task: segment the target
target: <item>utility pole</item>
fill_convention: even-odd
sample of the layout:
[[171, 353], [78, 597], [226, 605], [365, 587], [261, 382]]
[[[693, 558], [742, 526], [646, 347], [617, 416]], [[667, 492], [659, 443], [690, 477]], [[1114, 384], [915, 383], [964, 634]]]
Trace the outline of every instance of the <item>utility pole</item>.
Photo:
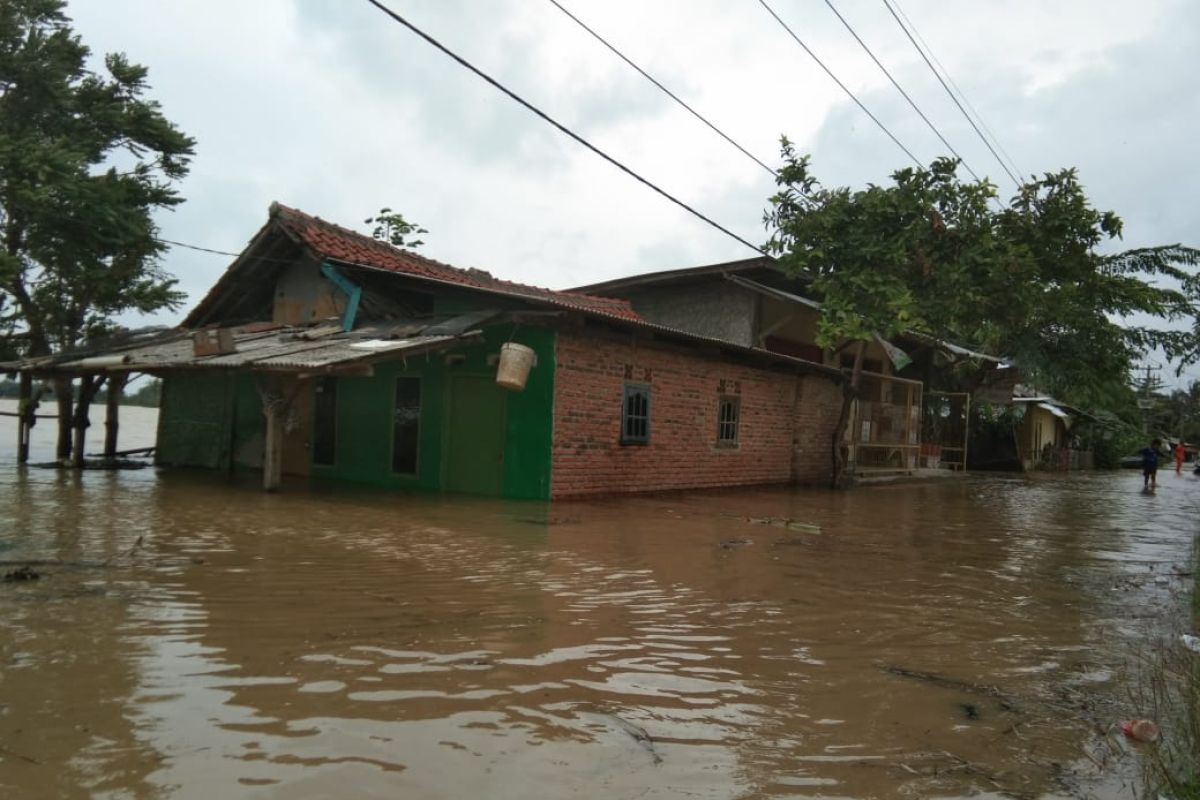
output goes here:
[[1148, 435], [1149, 431], [1149, 412], [1153, 407], [1154, 403], [1151, 395], [1153, 386], [1158, 383], [1157, 379], [1151, 377], [1152, 373], [1160, 372], [1162, 367], [1157, 365], [1147, 364], [1144, 368], [1145, 372], [1145, 376], [1142, 382], [1142, 396], [1138, 398], [1137, 405], [1142, 412], [1143, 420], [1143, 431], [1144, 435]]

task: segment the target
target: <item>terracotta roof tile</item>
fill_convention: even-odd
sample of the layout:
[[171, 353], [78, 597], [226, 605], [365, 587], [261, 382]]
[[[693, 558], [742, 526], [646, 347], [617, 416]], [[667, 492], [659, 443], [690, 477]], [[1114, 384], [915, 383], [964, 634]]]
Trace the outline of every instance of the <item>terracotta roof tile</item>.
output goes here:
[[270, 218], [283, 226], [299, 240], [322, 257], [351, 264], [359, 264], [376, 268], [475, 288], [487, 291], [528, 298], [566, 307], [634, 321], [642, 320], [627, 300], [570, 292], [558, 291], [501, 280], [482, 270], [457, 268], [391, 245], [278, 203], [272, 203]]

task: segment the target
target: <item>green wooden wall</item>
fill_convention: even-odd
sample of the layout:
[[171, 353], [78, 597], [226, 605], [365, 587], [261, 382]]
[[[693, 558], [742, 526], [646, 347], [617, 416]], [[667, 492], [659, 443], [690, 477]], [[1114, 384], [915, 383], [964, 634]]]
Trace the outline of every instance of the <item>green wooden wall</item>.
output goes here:
[[[553, 425], [555, 333], [550, 329], [506, 323], [486, 330], [483, 341], [451, 350], [375, 365], [373, 377], [337, 378], [336, 456], [331, 466], [312, 465], [313, 478], [350, 481], [386, 487], [437, 490], [445, 488], [482, 487], [468, 491], [516, 498], [549, 499]], [[233, 469], [261, 468], [264, 422], [253, 376], [245, 373], [216, 373], [196, 371], [165, 375], [159, 422], [157, 462], [164, 465]], [[392, 420], [396, 377], [409, 375], [421, 379], [421, 401], [417, 473], [406, 475], [392, 473]], [[495, 365], [487, 362], [509, 340], [532, 347], [539, 358], [523, 391], [509, 392], [494, 386]], [[483, 451], [490, 445], [499, 448], [502, 435], [503, 458], [499, 462]], [[475, 393], [455, 404], [451, 387]], [[495, 463], [500, 473], [486, 480], [487, 463]], [[502, 425], [501, 435], [481, 426]], [[456, 380], [457, 375], [478, 380]], [[501, 404], [494, 415], [492, 404]]]
[[229, 468], [231, 459], [234, 467], [260, 467], [264, 424], [260, 401], [252, 376], [244, 373], [196, 371], [172, 373], [164, 376], [158, 423], [157, 463], [164, 465], [213, 468]]
[[[549, 498], [554, 394], [554, 332], [544, 328], [521, 327], [514, 330], [510, 323], [487, 330], [483, 342], [453, 350], [413, 357], [406, 362], [378, 363], [371, 378], [338, 378], [336, 458], [332, 466], [313, 466], [313, 476], [398, 488], [438, 489], [458, 484], [455, 465], [446, 456], [456, 432], [450, 428], [453, 400], [451, 392], [455, 376], [477, 376], [492, 381], [496, 368], [487, 362], [509, 338], [534, 349], [539, 359], [523, 392], [490, 391], [489, 396], [502, 404], [504, 455], [499, 484], [503, 497], [541, 499]], [[412, 376], [421, 378], [421, 402], [417, 474], [399, 475], [392, 473], [392, 415], [396, 377]], [[475, 383], [458, 381], [460, 385]]]

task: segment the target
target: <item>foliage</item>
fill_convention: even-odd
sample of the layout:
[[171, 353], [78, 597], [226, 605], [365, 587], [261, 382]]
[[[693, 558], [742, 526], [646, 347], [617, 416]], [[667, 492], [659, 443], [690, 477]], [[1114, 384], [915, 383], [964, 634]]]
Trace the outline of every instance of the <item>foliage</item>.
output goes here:
[[1160, 327], [1119, 325], [1113, 318], [1145, 315], [1165, 323], [1191, 317], [1197, 286], [1191, 268], [1200, 263], [1200, 251], [1176, 245], [1102, 255], [1097, 248], [1121, 235], [1120, 218], [1092, 208], [1074, 170], [1066, 169], [1027, 181], [1006, 208], [999, 205], [995, 187], [986, 181], [969, 182], [958, 179], [956, 159], [938, 159], [928, 168], [904, 168], [893, 173], [889, 185], [870, 185], [860, 190], [823, 187], [811, 174], [809, 162], [784, 138], [779, 187], [764, 218], [771, 236], [766, 246], [785, 270], [808, 281], [814, 295], [823, 302], [817, 342], [826, 347], [913, 330], [1005, 355], [1021, 367], [1024, 381], [1065, 401], [1087, 408], [1107, 408], [1127, 414], [1132, 400], [1126, 380], [1134, 360], [1149, 348], [1161, 347], [1171, 356], [1187, 357], [1193, 334]]
[[36, 355], [69, 346], [108, 327], [113, 314], [131, 310], [146, 312], [177, 306], [184, 297], [157, 263], [164, 246], [157, 240], [152, 213], [182, 202], [172, 185], [186, 175], [195, 143], [164, 118], [157, 103], [145, 99], [147, 70], [117, 53], [104, 57], [105, 75], [88, 70], [89, 50], [71, 30], [62, 0], [10, 0], [0, 5], [0, 236], [0, 313], [7, 328], [20, 334], [23, 352]]
[[1167, 798], [1174, 800], [1200, 800], [1200, 656], [1179, 642], [1163, 642], [1143, 657], [1139, 678], [1132, 691], [1132, 701], [1139, 716], [1156, 721], [1160, 725], [1161, 733], [1158, 740], [1142, 747], [1139, 762], [1142, 773], [1144, 796]]
[[406, 221], [402, 214], [394, 212], [386, 207], [381, 209], [376, 216], [367, 218], [364, 222], [369, 225], [373, 225], [372, 234], [373, 238], [403, 248], [414, 249], [424, 244], [423, 240], [408, 238], [417, 235], [429, 233], [426, 229], [416, 224]]

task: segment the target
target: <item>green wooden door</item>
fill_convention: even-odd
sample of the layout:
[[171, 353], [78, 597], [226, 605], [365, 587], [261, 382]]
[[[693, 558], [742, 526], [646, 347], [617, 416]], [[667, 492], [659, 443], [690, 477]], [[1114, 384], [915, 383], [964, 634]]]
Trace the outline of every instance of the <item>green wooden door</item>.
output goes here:
[[497, 496], [503, 491], [506, 393], [498, 387], [490, 376], [454, 376], [450, 382], [450, 410], [448, 422], [448, 443], [446, 452], [444, 488], [451, 491]]

